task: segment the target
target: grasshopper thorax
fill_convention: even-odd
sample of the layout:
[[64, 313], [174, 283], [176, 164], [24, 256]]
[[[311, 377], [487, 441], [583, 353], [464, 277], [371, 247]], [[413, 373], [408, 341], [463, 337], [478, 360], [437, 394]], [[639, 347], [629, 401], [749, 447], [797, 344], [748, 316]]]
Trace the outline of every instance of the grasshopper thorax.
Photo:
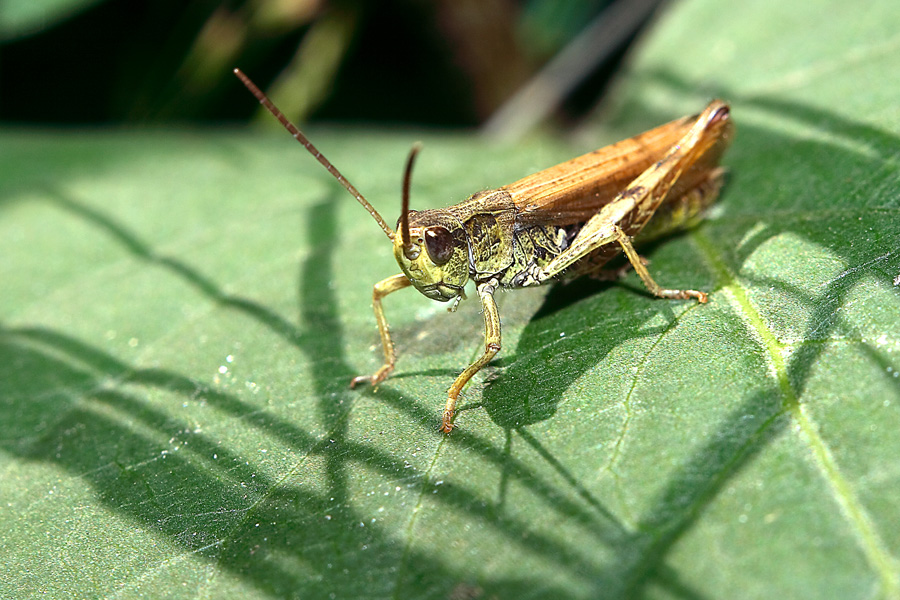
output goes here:
[[[434, 211], [410, 212], [409, 245], [405, 245], [401, 235], [394, 236], [394, 255], [402, 271], [417, 290], [427, 297], [439, 301], [448, 301], [462, 295], [464, 287], [469, 277], [469, 266], [468, 247], [464, 230], [459, 222], [448, 215], [436, 215]], [[424, 224], [420, 217], [427, 217], [428, 224]]]

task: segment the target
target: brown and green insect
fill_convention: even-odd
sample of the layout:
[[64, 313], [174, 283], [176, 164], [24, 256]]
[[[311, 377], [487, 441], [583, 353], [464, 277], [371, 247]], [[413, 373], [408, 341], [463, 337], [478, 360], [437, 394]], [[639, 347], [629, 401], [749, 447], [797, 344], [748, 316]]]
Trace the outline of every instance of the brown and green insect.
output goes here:
[[374, 285], [373, 304], [386, 362], [374, 374], [353, 379], [351, 386], [364, 382], [378, 385], [395, 369], [396, 357], [381, 299], [410, 285], [432, 300], [452, 301], [451, 311], [464, 296], [464, 285], [472, 279], [482, 302], [485, 329], [483, 354], [457, 377], [449, 389], [440, 430], [451, 433], [459, 394], [468, 381], [492, 359], [501, 348], [500, 318], [493, 296], [496, 289], [525, 287], [584, 275], [603, 276], [603, 266], [622, 251], [652, 295], [663, 298], [707, 300], [706, 292], [663, 288], [654, 281], [632, 243], [641, 242], [693, 225], [718, 195], [725, 171], [718, 164], [734, 133], [728, 105], [715, 99], [698, 115], [682, 118], [539, 172], [499, 189], [477, 192], [462, 203], [444, 209], [409, 211], [409, 184], [417, 146], [410, 153], [404, 173], [401, 215], [395, 232], [359, 192], [238, 68], [234, 72], [254, 95], [313, 156], [361, 203], [393, 243], [394, 254], [402, 272]]

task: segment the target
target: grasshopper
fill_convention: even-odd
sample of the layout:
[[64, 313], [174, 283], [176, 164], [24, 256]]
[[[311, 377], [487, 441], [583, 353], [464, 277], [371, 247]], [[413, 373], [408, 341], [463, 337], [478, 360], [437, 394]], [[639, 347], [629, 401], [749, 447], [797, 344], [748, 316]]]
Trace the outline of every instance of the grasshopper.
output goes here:
[[451, 303], [451, 313], [465, 296], [464, 287], [470, 278], [475, 284], [482, 305], [484, 322], [484, 353], [458, 376], [448, 390], [440, 431], [452, 432], [459, 394], [471, 378], [492, 360], [501, 348], [501, 326], [494, 294], [500, 288], [521, 288], [584, 275], [604, 277], [604, 265], [622, 251], [651, 294], [660, 298], [708, 300], [706, 292], [663, 288], [655, 282], [633, 245], [698, 223], [704, 211], [717, 197], [725, 175], [718, 161], [732, 139], [734, 129], [727, 103], [714, 99], [701, 113], [674, 121], [526, 177], [501, 188], [477, 192], [463, 202], [447, 208], [416, 211], [408, 209], [411, 172], [419, 147], [414, 146], [407, 160], [403, 182], [401, 214], [395, 232], [361, 194], [239, 69], [234, 70], [246, 87], [370, 214], [392, 242], [394, 254], [402, 272], [374, 284], [373, 307], [383, 349], [384, 363], [374, 374], [354, 378], [350, 387], [366, 382], [376, 386], [393, 372], [397, 357], [382, 304], [383, 298], [410, 285], [430, 299]]

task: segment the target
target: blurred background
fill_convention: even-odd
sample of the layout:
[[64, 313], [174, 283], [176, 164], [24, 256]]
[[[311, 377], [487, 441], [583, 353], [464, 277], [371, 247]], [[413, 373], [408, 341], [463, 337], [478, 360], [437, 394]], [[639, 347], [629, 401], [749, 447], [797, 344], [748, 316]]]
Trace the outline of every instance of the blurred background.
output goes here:
[[274, 98], [289, 117], [298, 122], [313, 120], [376, 122], [436, 127], [482, 127], [500, 136], [512, 137], [549, 118], [562, 125], [576, 122], [597, 105], [637, 37], [661, 6], [662, 0], [413, 0], [236, 0], [228, 2], [204, 0], [0, 0], [0, 121], [7, 123], [76, 124], [151, 124], [193, 121], [214, 122], [251, 119], [259, 109], [230, 72], [238, 66]]

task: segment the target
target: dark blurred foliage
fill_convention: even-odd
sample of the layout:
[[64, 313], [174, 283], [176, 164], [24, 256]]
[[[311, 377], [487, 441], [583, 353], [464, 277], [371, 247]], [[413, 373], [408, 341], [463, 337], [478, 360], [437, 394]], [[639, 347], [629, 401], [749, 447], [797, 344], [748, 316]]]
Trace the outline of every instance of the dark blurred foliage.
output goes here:
[[[150, 0], [6, 0], [0, 7], [0, 121], [50, 123], [146, 123], [247, 119], [258, 108], [230, 71], [236, 66], [244, 70], [294, 119], [361, 120], [448, 126], [480, 125], [555, 56], [609, 8], [610, 0], [235, 0], [230, 2]], [[557, 116], [572, 119], [596, 102], [635, 36], [636, 27], [608, 46], [592, 64], [583, 65]], [[618, 0], [615, 4], [637, 14], [636, 23], [645, 24], [661, 0]]]

